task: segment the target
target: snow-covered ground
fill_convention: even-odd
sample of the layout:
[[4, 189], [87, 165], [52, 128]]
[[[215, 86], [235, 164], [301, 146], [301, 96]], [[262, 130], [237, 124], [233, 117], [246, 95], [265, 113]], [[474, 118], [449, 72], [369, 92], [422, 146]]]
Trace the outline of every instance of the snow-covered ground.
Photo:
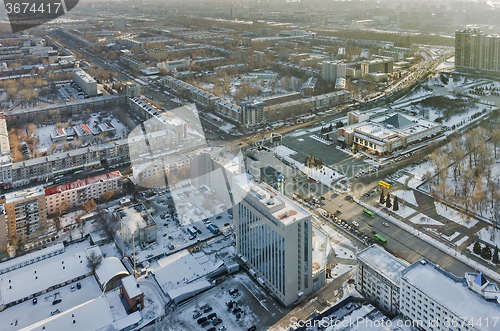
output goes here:
[[332, 280], [333, 280], [352, 270], [356, 267], [352, 265], [338, 264], [332, 269], [331, 270]]
[[[394, 211], [392, 206], [389, 210], [398, 215], [404, 218], [408, 217], [412, 214], [416, 212], [416, 210], [410, 207], [403, 204], [404, 203], [399, 203], [398, 206], [398, 211]], [[381, 205], [379, 203], [379, 206], [383, 206], [386, 209], [385, 204]]]
[[419, 213], [411, 218], [409, 221], [415, 224], [435, 225], [442, 225], [442, 223], [431, 218], [423, 214]]
[[423, 180], [424, 176], [426, 176], [427, 172], [429, 171], [431, 175], [434, 173], [434, 169], [430, 161], [426, 161], [417, 165], [411, 166], [403, 169], [403, 171], [413, 174], [414, 178], [418, 180]]
[[477, 232], [477, 236], [482, 240], [488, 243], [492, 246], [494, 247], [496, 246], [500, 247], [500, 232], [499, 230], [495, 230], [490, 226], [488, 226]]
[[336, 257], [344, 259], [356, 259], [356, 255], [350, 250], [335, 243], [331, 243], [333, 249]]
[[223, 119], [216, 115], [212, 113], [205, 113], [205, 116], [209, 118], [220, 130], [226, 133], [233, 135], [241, 135], [241, 133], [237, 130], [236, 126]]
[[404, 185], [406, 184], [406, 180], [407, 180], [409, 176], [407, 175], [403, 175], [396, 180], [396, 181]]
[[397, 190], [399, 191], [391, 192], [391, 195], [399, 197], [398, 198], [398, 200], [403, 200], [410, 204], [415, 205], [413, 206], [418, 206], [413, 190]]
[[457, 247], [461, 245], [469, 239], [469, 237], [468, 236], [464, 236], [464, 237], [460, 239], [454, 243]]
[[475, 224], [476, 225], [478, 221], [474, 219], [468, 219], [461, 216], [459, 211], [457, 211], [438, 202], [435, 202], [436, 210], [438, 214], [442, 216], [447, 218], [452, 221], [468, 228], [472, 228]]

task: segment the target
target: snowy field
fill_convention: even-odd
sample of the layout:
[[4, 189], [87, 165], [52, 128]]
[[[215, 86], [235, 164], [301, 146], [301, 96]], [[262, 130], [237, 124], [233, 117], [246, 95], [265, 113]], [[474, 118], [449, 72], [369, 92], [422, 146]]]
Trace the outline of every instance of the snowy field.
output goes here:
[[442, 223], [431, 218], [423, 214], [419, 213], [411, 218], [409, 221], [415, 224], [435, 225], [443, 225]]
[[397, 196], [398, 198], [398, 200], [403, 200], [412, 205], [417, 206], [418, 206], [413, 190], [399, 190], [391, 193], [392, 196]]
[[418, 180], [423, 180], [423, 179], [426, 175], [428, 171], [433, 175], [434, 171], [433, 167], [430, 162], [431, 161], [427, 161], [420, 164], [413, 166], [408, 167], [403, 169], [403, 171], [413, 174], [414, 178]]
[[461, 216], [459, 211], [457, 211], [438, 202], [435, 202], [435, 205], [437, 213], [442, 216], [447, 218], [456, 223], [468, 228], [472, 228], [473, 226], [477, 224], [478, 221], [474, 219], [466, 219]]

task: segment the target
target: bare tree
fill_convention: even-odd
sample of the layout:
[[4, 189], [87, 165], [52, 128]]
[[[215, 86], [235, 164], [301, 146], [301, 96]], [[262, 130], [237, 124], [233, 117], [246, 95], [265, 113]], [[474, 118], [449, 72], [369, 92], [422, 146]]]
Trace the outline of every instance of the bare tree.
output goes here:
[[92, 270], [93, 274], [97, 268], [102, 262], [102, 255], [98, 254], [93, 250], [91, 250], [89, 254], [87, 256], [87, 260], [86, 265], [88, 269]]

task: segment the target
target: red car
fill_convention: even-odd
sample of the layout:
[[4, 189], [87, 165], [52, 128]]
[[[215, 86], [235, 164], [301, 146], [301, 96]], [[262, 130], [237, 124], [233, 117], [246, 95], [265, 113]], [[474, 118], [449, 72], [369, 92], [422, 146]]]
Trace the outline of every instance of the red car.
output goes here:
[[348, 280], [347, 283], [350, 284], [354, 284], [355, 282], [356, 281], [352, 278]]

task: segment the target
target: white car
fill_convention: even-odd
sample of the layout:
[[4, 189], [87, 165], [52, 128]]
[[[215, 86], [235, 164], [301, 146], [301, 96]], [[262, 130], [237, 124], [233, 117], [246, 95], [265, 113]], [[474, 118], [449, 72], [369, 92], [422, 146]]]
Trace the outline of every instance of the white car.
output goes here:
[[359, 226], [358, 222], [354, 221], [352, 221], [352, 223], [355, 227], [359, 227]]
[[389, 224], [386, 222], [384, 222], [383, 225], [387, 227], [389, 227]]

